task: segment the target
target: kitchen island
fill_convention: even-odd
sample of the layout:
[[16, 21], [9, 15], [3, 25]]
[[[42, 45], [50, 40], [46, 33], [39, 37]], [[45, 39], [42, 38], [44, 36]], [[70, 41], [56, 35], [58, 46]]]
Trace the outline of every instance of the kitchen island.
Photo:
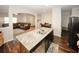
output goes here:
[[33, 52], [44, 40], [45, 44], [45, 52], [46, 52], [51, 43], [53, 39], [53, 29], [51, 28], [47, 28], [43, 27], [39, 29], [36, 29], [32, 31], [25, 33], [24, 33], [20, 35], [16, 36], [17, 40], [21, 42], [24, 47], [30, 52]]

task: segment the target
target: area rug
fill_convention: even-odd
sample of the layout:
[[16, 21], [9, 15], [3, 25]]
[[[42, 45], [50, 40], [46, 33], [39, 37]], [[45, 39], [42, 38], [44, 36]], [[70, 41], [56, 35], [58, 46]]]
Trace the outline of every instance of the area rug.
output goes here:
[[19, 33], [24, 33], [25, 31], [26, 30], [18, 29], [13, 29], [13, 30], [14, 35], [21, 34]]
[[52, 43], [48, 49], [47, 53], [58, 53], [58, 51], [59, 45], [54, 43]]

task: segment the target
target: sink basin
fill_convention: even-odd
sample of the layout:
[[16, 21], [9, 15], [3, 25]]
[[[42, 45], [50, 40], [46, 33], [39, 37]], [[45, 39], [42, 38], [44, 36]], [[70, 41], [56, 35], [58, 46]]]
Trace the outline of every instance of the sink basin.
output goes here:
[[44, 33], [48, 32], [43, 29], [40, 29], [36, 32], [40, 34], [46, 34]]

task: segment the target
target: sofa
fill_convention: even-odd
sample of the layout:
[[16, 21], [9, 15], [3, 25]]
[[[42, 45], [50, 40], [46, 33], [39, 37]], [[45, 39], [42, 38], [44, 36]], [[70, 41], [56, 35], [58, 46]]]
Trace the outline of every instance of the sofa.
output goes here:
[[1, 27], [8, 27], [9, 25], [9, 23], [5, 23], [1, 24]]
[[30, 25], [32, 24], [29, 23], [14, 23], [13, 25], [13, 29], [19, 28], [25, 30], [30, 29]]
[[40, 24], [42, 28], [43, 27], [51, 28], [51, 24], [47, 23], [41, 24], [43, 23]]

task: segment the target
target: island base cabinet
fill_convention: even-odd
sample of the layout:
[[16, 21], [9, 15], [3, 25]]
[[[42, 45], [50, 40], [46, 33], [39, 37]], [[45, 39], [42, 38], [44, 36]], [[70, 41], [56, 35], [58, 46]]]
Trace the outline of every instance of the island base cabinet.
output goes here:
[[45, 51], [46, 53], [50, 45], [53, 41], [53, 30], [52, 32], [47, 35], [49, 36], [46, 36], [45, 41]]

